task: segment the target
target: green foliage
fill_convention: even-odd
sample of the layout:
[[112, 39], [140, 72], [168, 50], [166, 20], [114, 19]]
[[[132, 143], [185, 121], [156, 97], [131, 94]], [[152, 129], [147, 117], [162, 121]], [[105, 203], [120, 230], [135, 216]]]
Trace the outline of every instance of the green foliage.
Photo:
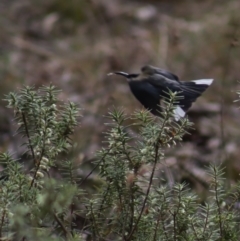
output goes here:
[[15, 238], [21, 238], [39, 240], [54, 240], [53, 235], [60, 226], [62, 230], [58, 232], [58, 237], [62, 236], [69, 237], [69, 221], [66, 217], [74, 198], [78, 196], [80, 192], [74, 184], [74, 174], [71, 183], [58, 180], [53, 177], [51, 171], [56, 166], [61, 166], [66, 173], [72, 173], [69, 163], [70, 161], [64, 161], [60, 159], [60, 153], [67, 152], [71, 145], [71, 141], [70, 137], [78, 123], [79, 110], [75, 104], [70, 102], [66, 104], [60, 103], [57, 99], [58, 90], [54, 86], [50, 85], [49, 87], [43, 87], [37, 90], [31, 87], [25, 87], [18, 93], [11, 93], [5, 98], [8, 102], [8, 107], [14, 109], [15, 119], [18, 125], [17, 133], [22, 136], [27, 156], [30, 160], [30, 164], [23, 158], [19, 161], [15, 160], [7, 153], [0, 154], [0, 161], [4, 169], [1, 174], [1, 219], [0, 234], [1, 238], [12, 236]]
[[[91, 229], [93, 240], [105, 240], [114, 237], [118, 240], [238, 240], [238, 225], [236, 212], [232, 208], [237, 199], [231, 200], [226, 192], [222, 178], [223, 173], [221, 169], [215, 166], [211, 167], [209, 174], [212, 179], [211, 187], [210, 191], [212, 194], [204, 205], [199, 204], [198, 197], [189, 190], [186, 184], [175, 184], [172, 188], [163, 180], [157, 180], [155, 174], [157, 166], [161, 163], [164, 156], [163, 148], [175, 145], [177, 141], [181, 141], [184, 134], [186, 134], [186, 129], [191, 128], [192, 124], [187, 119], [183, 119], [178, 123], [172, 120], [174, 104], [177, 100], [177, 93], [171, 93], [171, 98], [166, 107], [161, 118], [157, 121], [146, 111], [136, 112], [132, 117], [139, 128], [139, 136], [130, 138], [128, 134], [129, 126], [123, 126], [127, 118], [122, 111], [114, 110], [110, 113], [110, 117], [114, 122], [108, 124], [111, 128], [107, 135], [108, 148], [103, 149], [99, 153], [100, 163], [100, 174], [105, 180], [102, 190], [91, 201], [87, 206], [88, 211], [87, 216], [91, 221]], [[235, 191], [235, 197], [239, 197], [239, 193]], [[224, 206], [227, 201], [230, 204]], [[144, 171], [147, 167], [148, 171]]]
[[[194, 241], [216, 241], [239, 240], [239, 213], [237, 207], [240, 191], [240, 183], [226, 191], [223, 167], [212, 165], [209, 169], [209, 198], [203, 203], [199, 203], [199, 197], [189, 189], [187, 183], [176, 183], [170, 186], [164, 175], [158, 178], [157, 170], [159, 166], [163, 164], [165, 148], [170, 148], [180, 141], [192, 125], [186, 118], [176, 123], [173, 119], [174, 104], [178, 101], [178, 93], [170, 93], [171, 99], [165, 103], [165, 108], [160, 118], [156, 118], [150, 115], [148, 111], [138, 111], [130, 117], [126, 116], [122, 110], [114, 110], [109, 113], [108, 131], [106, 135], [106, 147], [98, 152], [98, 160], [94, 169], [98, 168], [102, 184], [94, 194], [82, 190], [82, 184], [84, 180], [80, 180], [77, 170], [80, 166], [70, 160], [62, 160], [61, 153], [67, 152], [71, 145], [71, 135], [78, 123], [79, 110], [74, 103], [63, 104], [57, 100], [58, 91], [52, 85], [38, 89], [24, 87], [18, 94], [10, 93], [6, 98], [9, 107], [14, 109], [15, 117], [18, 127], [18, 134], [22, 135], [25, 148], [30, 161], [23, 157], [19, 160], [15, 160], [9, 153], [0, 153], [0, 162], [3, 167], [1, 174], [0, 205], [0, 239], [5, 240], [129, 240]], [[132, 128], [126, 124], [128, 118], [132, 118], [137, 134], [130, 134]]]

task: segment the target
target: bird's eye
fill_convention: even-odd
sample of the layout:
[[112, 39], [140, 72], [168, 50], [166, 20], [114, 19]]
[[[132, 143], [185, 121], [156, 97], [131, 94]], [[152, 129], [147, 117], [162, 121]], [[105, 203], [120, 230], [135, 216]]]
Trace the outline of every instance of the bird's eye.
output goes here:
[[151, 66], [147, 65], [145, 67], [144, 65], [141, 69], [142, 72], [144, 73], [148, 73], [152, 71], [152, 70]]
[[155, 70], [154, 68], [149, 65], [145, 65], [147, 66], [143, 66], [141, 69], [142, 73], [148, 75], [154, 74]]

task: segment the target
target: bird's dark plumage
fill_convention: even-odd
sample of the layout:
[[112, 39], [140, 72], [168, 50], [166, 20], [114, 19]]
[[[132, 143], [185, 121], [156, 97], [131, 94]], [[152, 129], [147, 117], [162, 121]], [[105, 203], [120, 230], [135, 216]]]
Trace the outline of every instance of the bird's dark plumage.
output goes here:
[[130, 88], [133, 94], [146, 109], [150, 110], [152, 114], [159, 116], [161, 112], [160, 101], [163, 98], [167, 100], [169, 99], [169, 89], [173, 92], [178, 92], [182, 98], [178, 100], [174, 113], [175, 119], [178, 120], [185, 115], [186, 111], [190, 108], [192, 104], [212, 83], [214, 79], [203, 79], [186, 82], [187, 81], [179, 81], [179, 78], [175, 75], [167, 71], [153, 66], [148, 65], [141, 68], [141, 74], [130, 74], [123, 72], [115, 72], [114, 74], [121, 75], [127, 78]]

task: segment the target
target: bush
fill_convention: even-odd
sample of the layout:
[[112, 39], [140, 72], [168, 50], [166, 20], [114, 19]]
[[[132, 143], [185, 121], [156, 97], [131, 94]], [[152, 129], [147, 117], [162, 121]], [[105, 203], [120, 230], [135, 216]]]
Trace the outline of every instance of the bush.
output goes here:
[[8, 107], [13, 108], [16, 121], [19, 127], [17, 132], [21, 135], [27, 153], [19, 160], [15, 160], [9, 153], [1, 153], [0, 160], [4, 170], [1, 173], [0, 232], [1, 240], [145, 240], [179, 240], [238, 240], [239, 233], [238, 204], [240, 184], [228, 191], [224, 190], [224, 169], [213, 165], [208, 169], [211, 180], [209, 184], [210, 194], [205, 203], [201, 204], [197, 195], [190, 190], [186, 183], [176, 183], [171, 187], [164, 177], [157, 178], [156, 171], [164, 158], [164, 147], [171, 147], [180, 141], [192, 124], [186, 118], [177, 123], [172, 120], [174, 104], [177, 100], [177, 93], [170, 93], [171, 97], [164, 110], [161, 118], [152, 117], [147, 111], [138, 111], [131, 116], [134, 120], [134, 125], [137, 129], [137, 134], [130, 138], [129, 131], [130, 127], [125, 124], [128, 117], [120, 110], [114, 110], [109, 113], [110, 120], [108, 132], [106, 136], [107, 147], [97, 152], [98, 160], [94, 169], [98, 169], [102, 182], [98, 190], [93, 194], [83, 190], [83, 182], [89, 177], [92, 172], [80, 181], [77, 171], [79, 167], [71, 160], [65, 160], [61, 157], [61, 153], [66, 152], [71, 148], [71, 135], [78, 124], [79, 110], [75, 104], [71, 102], [64, 104], [57, 100], [58, 91], [53, 85], [36, 90], [30, 87], [24, 87], [18, 94], [10, 93], [7, 97]]

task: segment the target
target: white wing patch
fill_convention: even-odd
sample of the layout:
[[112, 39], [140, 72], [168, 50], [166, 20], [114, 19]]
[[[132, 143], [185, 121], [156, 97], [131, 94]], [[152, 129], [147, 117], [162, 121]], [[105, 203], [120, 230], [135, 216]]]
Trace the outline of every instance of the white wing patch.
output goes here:
[[174, 110], [174, 112], [173, 110], [175, 120], [178, 121], [179, 119], [184, 117], [186, 113], [185, 112], [181, 107], [177, 106]]
[[194, 82], [199, 85], [208, 85], [208, 86], [212, 84], [213, 80], [214, 79], [202, 79], [198, 80], [191, 81]]

